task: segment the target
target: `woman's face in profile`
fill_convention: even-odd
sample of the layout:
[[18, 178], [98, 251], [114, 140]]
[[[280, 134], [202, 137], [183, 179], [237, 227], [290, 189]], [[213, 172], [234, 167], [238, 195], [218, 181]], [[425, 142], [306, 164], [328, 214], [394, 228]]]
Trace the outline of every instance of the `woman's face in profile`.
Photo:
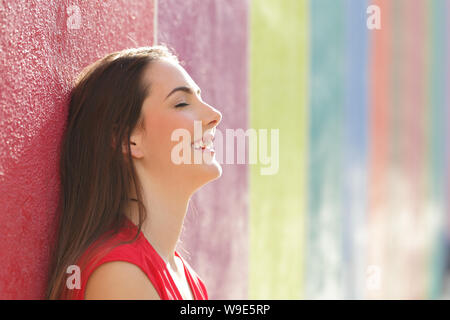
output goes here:
[[[222, 116], [220, 112], [203, 101], [200, 95], [200, 89], [181, 65], [166, 59], [162, 59], [153, 62], [145, 69], [143, 80], [146, 84], [151, 84], [147, 98], [143, 102], [141, 114], [146, 129], [131, 139], [137, 139], [137, 145], [130, 144], [133, 158], [140, 172], [153, 179], [174, 179], [180, 187], [189, 187], [183, 184], [189, 184], [191, 188], [195, 189], [206, 183], [219, 177], [222, 172], [222, 168], [215, 158], [215, 153], [208, 148], [200, 149], [194, 147], [192, 143], [202, 139], [206, 142], [211, 139]], [[172, 138], [172, 134], [181, 129], [190, 135], [181, 137]], [[181, 156], [188, 156], [186, 163], [177, 164]], [[198, 121], [196, 131], [196, 136], [194, 136], [194, 121]], [[195, 162], [195, 152], [197, 159], [201, 158], [201, 163]]]

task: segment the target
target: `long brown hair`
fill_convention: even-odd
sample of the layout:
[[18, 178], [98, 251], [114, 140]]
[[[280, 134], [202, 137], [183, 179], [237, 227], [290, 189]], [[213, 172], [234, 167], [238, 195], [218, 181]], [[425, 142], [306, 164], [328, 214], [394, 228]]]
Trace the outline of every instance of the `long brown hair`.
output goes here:
[[[52, 252], [45, 299], [57, 299], [64, 298], [66, 290], [66, 268], [76, 262], [90, 246], [107, 233], [110, 237], [115, 234], [124, 226], [125, 218], [124, 210], [129, 202], [133, 184], [136, 194], [139, 210], [138, 234], [147, 215], [142, 199], [141, 185], [132, 162], [130, 147], [130, 135], [136, 127], [145, 130], [141, 109], [144, 100], [150, 92], [150, 85], [143, 84], [143, 72], [152, 61], [164, 58], [179, 60], [164, 46], [152, 46], [125, 50], [112, 53], [85, 68], [76, 81], [70, 94], [67, 124], [61, 143], [61, 150], [59, 167], [60, 181], [60, 193], [58, 205], [56, 242]], [[127, 146], [128, 152], [124, 154], [123, 145]]]

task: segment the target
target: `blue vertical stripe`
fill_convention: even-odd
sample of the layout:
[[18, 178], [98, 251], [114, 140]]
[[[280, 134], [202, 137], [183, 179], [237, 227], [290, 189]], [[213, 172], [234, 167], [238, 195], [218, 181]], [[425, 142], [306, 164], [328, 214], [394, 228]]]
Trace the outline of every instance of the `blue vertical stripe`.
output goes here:
[[363, 244], [359, 240], [358, 233], [364, 230], [367, 207], [367, 151], [368, 123], [367, 119], [368, 113], [367, 97], [368, 43], [368, 30], [366, 25], [367, 17], [366, 11], [368, 6], [368, 0], [346, 0], [346, 41], [345, 102], [343, 118], [344, 146], [344, 163], [343, 226], [343, 249], [345, 289], [346, 299], [363, 298], [363, 285], [365, 265]]

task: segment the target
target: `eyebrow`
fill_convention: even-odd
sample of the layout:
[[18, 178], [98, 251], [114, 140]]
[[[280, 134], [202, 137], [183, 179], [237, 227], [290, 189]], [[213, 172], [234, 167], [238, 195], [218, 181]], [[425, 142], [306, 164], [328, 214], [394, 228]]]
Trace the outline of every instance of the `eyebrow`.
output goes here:
[[[174, 88], [166, 97], [165, 100], [170, 96], [176, 92], [178, 91], [182, 91], [190, 94], [194, 94], [194, 92], [192, 88], [184, 86]], [[200, 88], [197, 88], [197, 92], [198, 92], [200, 96], [201, 92]]]

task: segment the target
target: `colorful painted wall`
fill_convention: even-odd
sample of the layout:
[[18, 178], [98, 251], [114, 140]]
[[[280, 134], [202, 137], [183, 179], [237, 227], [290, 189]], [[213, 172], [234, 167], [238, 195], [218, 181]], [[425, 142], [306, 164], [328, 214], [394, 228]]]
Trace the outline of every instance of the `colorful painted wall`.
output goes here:
[[[445, 280], [450, 239], [449, 179], [450, 93], [450, 3], [445, 0], [309, 0], [210, 0], [74, 1], [5, 1], [0, 3], [0, 235], [0, 299], [40, 299], [43, 293], [50, 245], [53, 241], [58, 179], [57, 173], [58, 145], [67, 114], [67, 96], [72, 78], [86, 65], [111, 51], [137, 46], [165, 44], [176, 52], [187, 70], [202, 89], [204, 99], [222, 112], [223, 118], [219, 128], [224, 134], [226, 129], [256, 130], [258, 140], [245, 146], [245, 151], [258, 150], [257, 162], [224, 163], [222, 177], [199, 190], [193, 197], [185, 223], [179, 250], [204, 280], [212, 299], [429, 298], [450, 298]], [[274, 174], [263, 174], [268, 165], [262, 145], [265, 139], [277, 165]]]
[[154, 2], [150, 0], [141, 2], [119, 1], [94, 2], [65, 0], [45, 1], [30, 0], [26, 1], [1, 1], [0, 6], [0, 211], [0, 299], [37, 299], [43, 296], [50, 244], [54, 235], [54, 220], [57, 200], [58, 186], [57, 164], [58, 160], [58, 147], [67, 115], [67, 97], [72, 79], [83, 67], [109, 52], [137, 45], [151, 45], [153, 41], [153, 24]]

